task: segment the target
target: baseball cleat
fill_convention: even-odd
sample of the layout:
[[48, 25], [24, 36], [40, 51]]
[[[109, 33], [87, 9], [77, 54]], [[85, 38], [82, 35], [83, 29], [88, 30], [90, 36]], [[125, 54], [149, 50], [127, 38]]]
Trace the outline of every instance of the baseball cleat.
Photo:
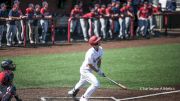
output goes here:
[[77, 93], [78, 95], [79, 89], [75, 90], [74, 87], [72, 90], [68, 91], [68, 95], [71, 96], [74, 101], [79, 101], [76, 97]]
[[84, 40], [86, 43], [88, 40], [88, 38], [85, 37]]
[[69, 95], [73, 97], [76, 97], [77, 93], [78, 95], [79, 89], [77, 89], [75, 90], [74, 88], [68, 92], [68, 96]]
[[88, 99], [83, 96], [82, 96], [79, 101], [88, 101]]

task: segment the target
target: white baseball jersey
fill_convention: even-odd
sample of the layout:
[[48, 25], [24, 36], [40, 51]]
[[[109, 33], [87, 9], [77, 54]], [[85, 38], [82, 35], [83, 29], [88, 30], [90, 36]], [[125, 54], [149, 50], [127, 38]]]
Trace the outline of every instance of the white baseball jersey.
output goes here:
[[98, 68], [97, 64], [100, 59], [102, 58], [103, 53], [103, 49], [100, 45], [99, 47], [99, 49], [97, 52], [93, 47], [91, 48], [86, 52], [85, 59], [80, 69], [80, 71], [83, 70], [90, 70], [88, 71], [92, 72], [92, 70], [93, 69], [89, 68], [88, 64], [92, 64], [97, 70]]

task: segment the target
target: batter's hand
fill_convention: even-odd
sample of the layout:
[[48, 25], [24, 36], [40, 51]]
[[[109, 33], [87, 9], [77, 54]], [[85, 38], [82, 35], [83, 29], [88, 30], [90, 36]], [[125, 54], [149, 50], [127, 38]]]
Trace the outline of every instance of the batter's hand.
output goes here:
[[105, 74], [104, 73], [100, 68], [98, 72], [97, 72], [99, 76], [104, 77], [105, 77]]

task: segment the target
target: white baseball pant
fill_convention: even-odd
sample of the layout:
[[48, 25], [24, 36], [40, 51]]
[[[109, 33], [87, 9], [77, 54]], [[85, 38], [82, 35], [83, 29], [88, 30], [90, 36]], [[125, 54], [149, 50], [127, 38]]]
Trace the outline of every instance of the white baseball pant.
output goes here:
[[14, 42], [14, 38], [17, 32], [17, 28], [16, 25], [13, 25], [7, 24], [7, 32], [6, 36], [7, 44], [12, 44], [10, 43]]
[[131, 18], [129, 17], [125, 17], [125, 27], [126, 25], [125, 29], [125, 33], [127, 34], [131, 31], [130, 30], [131, 26], [130, 28], [131, 24], [130, 25], [131, 21]]
[[93, 73], [88, 70], [81, 70], [80, 73], [81, 74], [79, 82], [75, 85], [75, 89], [80, 89], [80, 87], [81, 87], [87, 83], [90, 83], [91, 84], [83, 95], [86, 99], [87, 98], [91, 96], [93, 92], [95, 92], [98, 87], [99, 89], [100, 85], [100, 84], [96, 77], [95, 77]]
[[95, 35], [99, 37], [100, 33], [99, 35], [99, 28], [100, 26], [99, 19], [94, 19], [94, 31]]
[[125, 19], [121, 18], [119, 18], [119, 22], [120, 26], [119, 35], [118, 37], [122, 37], [125, 36]]
[[48, 28], [48, 20], [40, 20], [40, 23], [42, 27], [42, 41], [44, 41], [45, 43], [47, 34]]
[[29, 35], [30, 43], [33, 42], [33, 30], [32, 25], [33, 21], [32, 20], [28, 20], [28, 27], [29, 31], [28, 29], [29, 33], [28, 32]]
[[113, 36], [113, 31], [112, 26], [114, 26], [114, 21], [111, 19], [109, 19], [109, 23], [110, 27], [109, 26], [108, 31], [109, 32], [111, 39]]
[[84, 38], [85, 39], [87, 39], [87, 24], [86, 19], [81, 18], [80, 21], [81, 26]]
[[138, 31], [137, 32], [141, 31], [139, 32], [142, 32], [143, 37], [145, 35], [146, 37], [147, 33], [148, 25], [148, 20], [146, 19], [139, 19], [138, 24], [138, 30], [137, 28]]
[[[99, 28], [100, 26], [99, 19], [89, 19], [88, 21], [89, 25], [89, 29], [88, 32], [91, 37], [93, 33], [94, 34], [99, 37]], [[92, 20], [93, 20], [93, 21], [92, 22]]]
[[4, 29], [4, 25], [0, 25], [0, 30], [1, 28], [0, 33], [0, 45], [1, 47], [1, 43], [3, 35]]
[[70, 25], [70, 33], [73, 33], [75, 30], [77, 23], [77, 19], [72, 19]]
[[23, 37], [21, 37], [23, 32], [22, 31], [23, 28], [22, 27], [21, 21], [15, 21], [15, 22], [17, 29], [16, 35], [18, 43], [23, 43], [21, 42], [22, 38]]
[[106, 30], [107, 22], [105, 18], [100, 18], [101, 27], [101, 31], [103, 35], [104, 40], [105, 39], [107, 35]]

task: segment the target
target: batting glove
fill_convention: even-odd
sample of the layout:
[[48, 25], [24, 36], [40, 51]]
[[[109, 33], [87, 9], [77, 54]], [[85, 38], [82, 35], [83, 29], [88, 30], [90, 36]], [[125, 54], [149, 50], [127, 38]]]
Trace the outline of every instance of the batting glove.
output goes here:
[[98, 72], [97, 72], [99, 76], [104, 77], [105, 77], [105, 74], [104, 73], [100, 68]]

